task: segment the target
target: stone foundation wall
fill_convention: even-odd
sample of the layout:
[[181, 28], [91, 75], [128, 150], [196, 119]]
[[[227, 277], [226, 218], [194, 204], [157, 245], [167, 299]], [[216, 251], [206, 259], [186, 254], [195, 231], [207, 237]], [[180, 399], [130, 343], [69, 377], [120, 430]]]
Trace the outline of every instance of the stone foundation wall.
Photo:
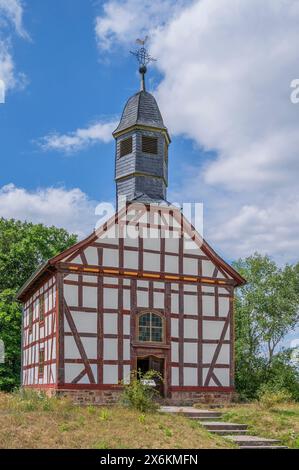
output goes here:
[[235, 393], [233, 392], [220, 392], [215, 391], [211, 392], [181, 391], [177, 392], [171, 392], [171, 398], [166, 399], [167, 404], [172, 405], [186, 406], [191, 405], [198, 403], [209, 405], [226, 403], [230, 403], [234, 399]]
[[75, 404], [82, 405], [114, 405], [119, 402], [121, 390], [116, 390], [110, 389], [112, 390], [52, 390], [51, 393], [52, 396], [61, 397], [65, 397], [71, 399]]
[[[171, 396], [167, 398], [161, 398], [157, 401], [163, 405], [186, 406], [200, 403], [209, 406], [217, 404], [223, 404], [232, 402], [236, 397], [236, 392], [230, 392], [214, 391], [209, 392], [185, 391], [180, 391], [178, 392], [171, 392]], [[113, 405], [118, 403], [122, 392], [122, 389], [113, 389], [109, 390], [48, 390], [47, 393], [55, 396], [66, 397], [70, 398], [75, 404], [84, 405]]]

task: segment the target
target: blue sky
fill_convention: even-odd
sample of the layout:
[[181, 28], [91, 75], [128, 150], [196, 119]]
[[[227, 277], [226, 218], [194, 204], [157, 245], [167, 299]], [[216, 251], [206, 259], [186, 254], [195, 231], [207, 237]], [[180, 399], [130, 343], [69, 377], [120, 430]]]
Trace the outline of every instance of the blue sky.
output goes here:
[[169, 181], [168, 200], [182, 202], [192, 201], [204, 203], [204, 235], [212, 246], [228, 261], [250, 255], [255, 251], [268, 254], [281, 263], [298, 261], [299, 243], [299, 192], [298, 188], [299, 106], [290, 101], [290, 83], [299, 76], [299, 6], [296, 0], [184, 0], [163, 0], [159, 2], [131, 0], [0, 0], [0, 78], [6, 86], [6, 103], [0, 105], [0, 216], [62, 226], [82, 237], [92, 230], [96, 222], [95, 207], [101, 201], [114, 201], [114, 144], [111, 134], [126, 101], [139, 87], [137, 66], [129, 51], [135, 47], [135, 38], [149, 35], [149, 51], [158, 60], [148, 73], [147, 88], [155, 94], [172, 138], [169, 162]]
[[97, 202], [114, 200], [114, 144], [111, 134], [126, 101], [139, 87], [137, 66], [129, 51], [135, 47], [135, 39], [148, 33], [150, 53], [159, 60], [149, 69], [147, 87], [156, 97], [172, 138], [169, 162], [169, 181], [168, 200], [181, 202], [194, 201], [204, 203], [204, 233], [209, 242], [228, 260], [249, 255], [256, 251], [269, 254], [281, 263], [298, 261], [299, 242], [298, 137], [298, 107], [290, 102], [290, 82], [298, 77], [299, 9], [296, 0], [277, 0], [274, 8], [273, 1], [241, 0], [162, 0], [158, 2], [130, 0], [0, 0], [0, 79], [4, 80], [7, 91], [5, 104], [0, 104], [0, 215], [62, 226], [83, 236], [93, 229], [96, 219], [94, 213]]
[[[0, 107], [0, 120], [1, 158], [6, 163], [2, 167], [0, 185], [14, 184], [32, 191], [39, 187], [62, 186], [68, 189], [78, 187], [94, 200], [114, 200], [115, 192], [113, 179], [114, 163], [114, 142], [104, 143], [100, 142], [69, 155], [55, 150], [44, 152], [37, 143], [40, 138], [54, 131], [64, 134], [74, 129], [85, 127], [100, 120], [117, 120], [128, 97], [139, 90], [139, 80], [136, 72], [137, 67], [134, 57], [123, 47], [110, 54], [98, 50], [93, 28], [96, 13], [101, 11], [101, 2], [91, 2], [84, 0], [31, 0], [26, 3], [23, 20], [32, 40], [26, 41], [13, 38], [14, 59], [18, 70], [26, 75], [28, 82], [24, 90], [7, 93], [6, 104]], [[170, 184], [174, 185], [178, 183], [180, 175], [179, 166], [192, 162], [193, 146], [190, 140], [175, 137], [171, 148], [170, 171]], [[148, 74], [151, 83], [158, 82], [159, 74], [153, 67]], [[136, 48], [133, 42], [131, 49]]]

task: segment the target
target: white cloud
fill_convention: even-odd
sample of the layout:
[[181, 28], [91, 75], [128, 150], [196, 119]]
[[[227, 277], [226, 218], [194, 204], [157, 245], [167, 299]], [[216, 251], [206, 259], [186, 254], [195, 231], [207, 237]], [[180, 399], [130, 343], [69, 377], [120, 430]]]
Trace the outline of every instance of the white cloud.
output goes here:
[[[298, 182], [299, 166], [298, 150], [299, 146], [298, 119], [299, 106], [291, 103], [291, 82], [299, 76], [299, 55], [297, 46], [299, 42], [299, 2], [295, 0], [199, 0], [192, 2], [184, 2], [174, 15], [159, 17], [159, 4], [152, 1], [152, 8], [157, 10], [156, 22], [147, 21], [148, 9], [143, 1], [136, 8], [142, 30], [151, 37], [150, 53], [159, 59], [156, 64], [163, 76], [156, 94], [164, 119], [171, 133], [190, 137], [200, 149], [212, 152], [216, 155], [194, 163], [194, 169], [187, 169], [179, 186], [173, 192], [175, 200], [204, 200], [206, 208], [206, 236], [226, 257], [233, 258], [250, 254], [256, 250], [266, 252], [282, 260], [298, 261], [298, 243], [299, 221], [297, 216], [299, 196]], [[113, 0], [106, 4], [104, 15], [97, 21], [98, 38], [103, 47], [111, 47], [111, 43], [124, 43], [136, 36], [136, 22], [132, 23], [123, 15], [123, 25], [117, 26], [123, 6], [134, 5], [129, 1], [124, 3]], [[126, 8], [131, 19], [135, 14], [134, 8]]]
[[0, 0], [0, 78], [4, 84], [6, 91], [16, 88], [20, 88], [24, 87], [26, 80], [24, 74], [16, 74], [12, 50], [12, 39], [11, 41], [12, 32], [15, 31], [18, 35], [24, 39], [29, 39], [29, 36], [23, 26], [23, 2], [19, 0]]
[[0, 187], [0, 217], [9, 218], [13, 218], [24, 221], [26, 220], [35, 223], [43, 223], [48, 226], [53, 225], [67, 229], [70, 232], [78, 234], [80, 238], [91, 233], [99, 217], [95, 215], [96, 202], [89, 199], [87, 195], [78, 188], [68, 190], [62, 187], [58, 188], [51, 187], [38, 189], [34, 191], [29, 191], [23, 188], [19, 188], [12, 184]]
[[44, 151], [61, 151], [69, 154], [73, 153], [100, 142], [107, 143], [112, 140], [112, 133], [117, 126], [117, 121], [111, 121], [107, 122], [100, 122], [93, 124], [86, 128], [78, 129], [76, 131], [65, 134], [52, 133], [40, 139], [37, 143]]
[[159, 27], [172, 19], [183, 6], [190, 2], [187, 0], [160, 0], [158, 3], [151, 0], [126, 0], [121, 2], [116, 0], [104, 2], [103, 9], [103, 13], [96, 18], [96, 24], [95, 29], [99, 47], [102, 49], [107, 50], [117, 43], [124, 44], [129, 44], [136, 40], [137, 37], [144, 35], [149, 31]]
[[28, 34], [23, 26], [23, 2], [20, 0], [0, 0], [0, 28], [2, 22], [3, 26], [7, 21], [11, 22], [15, 29], [18, 34], [24, 38], [29, 38]]

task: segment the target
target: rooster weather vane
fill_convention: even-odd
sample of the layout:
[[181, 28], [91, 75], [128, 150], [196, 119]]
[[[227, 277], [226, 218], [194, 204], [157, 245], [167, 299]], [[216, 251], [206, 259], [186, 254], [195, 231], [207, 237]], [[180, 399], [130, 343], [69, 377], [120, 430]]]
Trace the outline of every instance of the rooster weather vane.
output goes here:
[[141, 46], [137, 51], [130, 51], [131, 54], [135, 56], [139, 64], [139, 71], [141, 75], [141, 90], [145, 92], [145, 81], [144, 77], [146, 72], [147, 72], [147, 65], [151, 62], [157, 61], [156, 60], [156, 59], [150, 56], [147, 50], [144, 46], [148, 39], [148, 35], [144, 39], [140, 39], [138, 38], [135, 43]]

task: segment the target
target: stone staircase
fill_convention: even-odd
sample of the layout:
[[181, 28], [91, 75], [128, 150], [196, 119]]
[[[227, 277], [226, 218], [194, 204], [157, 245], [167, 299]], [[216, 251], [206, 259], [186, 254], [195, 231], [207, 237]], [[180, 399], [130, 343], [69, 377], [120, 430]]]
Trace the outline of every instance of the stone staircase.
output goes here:
[[175, 414], [180, 414], [197, 421], [210, 432], [214, 434], [220, 435], [230, 440], [242, 449], [286, 449], [287, 447], [281, 445], [278, 440], [259, 437], [249, 435], [248, 432], [247, 425], [245, 424], [230, 423], [221, 421], [223, 413], [217, 411], [203, 410], [185, 406], [180, 407], [178, 406], [162, 406], [160, 409], [161, 412]]

